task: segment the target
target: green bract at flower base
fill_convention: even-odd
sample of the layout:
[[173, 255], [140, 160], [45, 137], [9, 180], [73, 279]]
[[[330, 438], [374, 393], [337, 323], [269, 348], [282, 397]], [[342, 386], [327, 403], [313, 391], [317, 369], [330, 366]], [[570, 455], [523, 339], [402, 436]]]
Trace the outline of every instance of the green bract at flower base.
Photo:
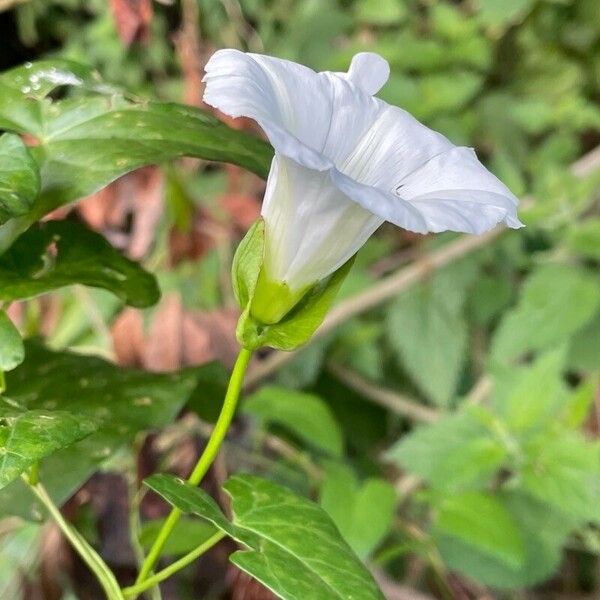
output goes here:
[[233, 261], [232, 274], [234, 292], [243, 312], [239, 320], [236, 332], [237, 338], [243, 347], [252, 350], [267, 346], [280, 350], [291, 351], [308, 342], [325, 317], [338, 291], [354, 261], [354, 256], [327, 278], [296, 292], [292, 292], [284, 283], [270, 281], [264, 272], [265, 224], [261, 217], [253, 225], [239, 245]]

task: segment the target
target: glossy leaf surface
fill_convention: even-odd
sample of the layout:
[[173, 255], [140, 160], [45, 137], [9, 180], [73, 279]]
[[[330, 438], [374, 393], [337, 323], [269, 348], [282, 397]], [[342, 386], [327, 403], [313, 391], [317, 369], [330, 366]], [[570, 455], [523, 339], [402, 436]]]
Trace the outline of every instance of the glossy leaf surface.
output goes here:
[[98, 426], [96, 421], [87, 417], [64, 411], [32, 410], [24, 410], [8, 399], [0, 399], [0, 488], [4, 487], [36, 462], [55, 451], [68, 446], [91, 433]]
[[160, 296], [155, 278], [138, 264], [124, 257], [100, 235], [75, 222], [65, 221], [49, 221], [37, 224], [20, 236], [10, 250], [0, 257], [0, 301], [10, 301], [29, 298], [72, 284], [81, 284], [110, 290], [126, 303], [138, 307], [146, 307], [155, 303]]
[[40, 191], [40, 178], [37, 165], [26, 146], [17, 135], [9, 134], [0, 135], [0, 224], [11, 218], [26, 214], [32, 207]]
[[317, 600], [342, 599], [379, 600], [383, 598], [370, 574], [343, 540], [332, 521], [319, 506], [278, 485], [250, 475], [237, 475], [228, 480], [224, 487], [232, 501], [233, 521], [228, 521], [212, 498], [202, 490], [188, 485], [174, 477], [166, 475], [155, 475], [146, 480], [148, 486], [183, 511], [201, 515], [249, 549], [235, 552], [231, 557], [232, 562], [267, 586], [279, 597], [288, 600]]
[[[97, 431], [77, 443], [55, 452], [40, 462], [40, 476], [55, 501], [60, 504], [82, 485], [98, 467], [132, 443], [138, 432], [166, 425], [172, 421], [195, 387], [196, 381], [195, 368], [172, 374], [157, 374], [116, 367], [103, 359], [67, 352], [53, 352], [34, 340], [26, 343], [26, 362], [6, 375], [9, 397], [28, 411], [67, 412], [83, 422], [92, 421], [98, 424]], [[0, 515], [19, 515], [30, 519], [40, 517], [40, 512], [30, 493], [20, 481], [15, 481], [0, 492]]]

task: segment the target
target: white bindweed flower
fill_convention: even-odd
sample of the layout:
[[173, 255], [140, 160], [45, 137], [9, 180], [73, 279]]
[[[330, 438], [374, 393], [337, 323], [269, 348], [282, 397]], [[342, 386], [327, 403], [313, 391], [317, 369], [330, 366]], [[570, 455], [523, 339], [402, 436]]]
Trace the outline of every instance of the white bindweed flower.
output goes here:
[[348, 73], [316, 72], [302, 65], [272, 57], [221, 49], [213, 55], [206, 66], [204, 102], [233, 117], [244, 116], [258, 121], [275, 150], [262, 210], [265, 226], [264, 276], [271, 281], [283, 284], [293, 293], [306, 288], [331, 274], [352, 257], [382, 223], [388, 221], [408, 230], [421, 233], [449, 230], [479, 234], [502, 222], [515, 229], [522, 226], [517, 216], [517, 197], [479, 162], [472, 149], [454, 145], [442, 135], [427, 128], [405, 111], [373, 97], [389, 78], [389, 66], [384, 59], [373, 53], [359, 53], [353, 59]]

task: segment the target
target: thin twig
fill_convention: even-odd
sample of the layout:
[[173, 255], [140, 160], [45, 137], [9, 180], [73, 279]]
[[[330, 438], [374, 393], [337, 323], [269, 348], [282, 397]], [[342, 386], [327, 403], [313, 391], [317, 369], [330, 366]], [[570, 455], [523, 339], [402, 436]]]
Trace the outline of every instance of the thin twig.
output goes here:
[[292, 463], [294, 463], [304, 470], [307, 475], [314, 481], [319, 481], [323, 478], [324, 474], [323, 470], [312, 462], [309, 456], [296, 448], [281, 438], [267, 432], [262, 438], [266, 448]]
[[[312, 339], [316, 339], [351, 318], [364, 313], [394, 297], [432, 274], [439, 269], [468, 254], [493, 242], [506, 228], [499, 226], [480, 236], [463, 236], [420, 259], [411, 265], [400, 269], [395, 273], [384, 278], [378, 283], [361, 293], [340, 303], [332, 309], [324, 322]], [[245, 387], [249, 388], [271, 375], [294, 358], [297, 352], [284, 352], [276, 351], [254, 366], [247, 375]], [[600, 167], [600, 145], [571, 165], [570, 172], [577, 177], [584, 178]], [[531, 197], [525, 197], [522, 202], [522, 206], [529, 206], [533, 201]]]
[[426, 594], [406, 585], [399, 584], [391, 579], [383, 570], [375, 570], [374, 575], [379, 585], [387, 600], [434, 600], [433, 596]]
[[410, 496], [423, 484], [423, 480], [419, 477], [411, 474], [406, 474], [397, 479], [394, 484], [394, 488], [399, 501], [402, 502], [406, 500]]
[[154, 575], [150, 576], [142, 582], [123, 589], [123, 593], [126, 598], [135, 598], [141, 593], [158, 584], [190, 564], [224, 538], [226, 535], [223, 531], [219, 531], [211, 537], [193, 550]]
[[416, 421], [425, 422], [432, 422], [438, 419], [439, 415], [437, 411], [422, 404], [417, 401], [400, 394], [396, 392], [377, 385], [369, 381], [354, 371], [336, 362], [331, 362], [326, 366], [330, 372], [349, 387], [377, 404], [386, 408], [396, 414], [405, 416]]
[[492, 388], [492, 380], [488, 375], [484, 375], [479, 378], [465, 397], [465, 404], [472, 405], [481, 404], [488, 396]]

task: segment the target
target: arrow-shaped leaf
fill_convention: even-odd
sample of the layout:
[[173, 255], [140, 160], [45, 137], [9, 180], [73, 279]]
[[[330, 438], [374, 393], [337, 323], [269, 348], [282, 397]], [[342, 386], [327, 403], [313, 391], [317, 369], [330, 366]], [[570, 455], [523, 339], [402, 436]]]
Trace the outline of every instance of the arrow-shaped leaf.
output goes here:
[[370, 574], [343, 539], [328, 515], [317, 505], [285, 488], [257, 477], [246, 475], [235, 475], [223, 487], [231, 497], [233, 518], [231, 522], [224, 516], [213, 499], [203, 491], [169, 475], [154, 475], [145, 481], [148, 486], [182, 511], [202, 516], [248, 548], [231, 555], [232, 562], [269, 588], [278, 596], [286, 600], [382, 600], [382, 595]]

